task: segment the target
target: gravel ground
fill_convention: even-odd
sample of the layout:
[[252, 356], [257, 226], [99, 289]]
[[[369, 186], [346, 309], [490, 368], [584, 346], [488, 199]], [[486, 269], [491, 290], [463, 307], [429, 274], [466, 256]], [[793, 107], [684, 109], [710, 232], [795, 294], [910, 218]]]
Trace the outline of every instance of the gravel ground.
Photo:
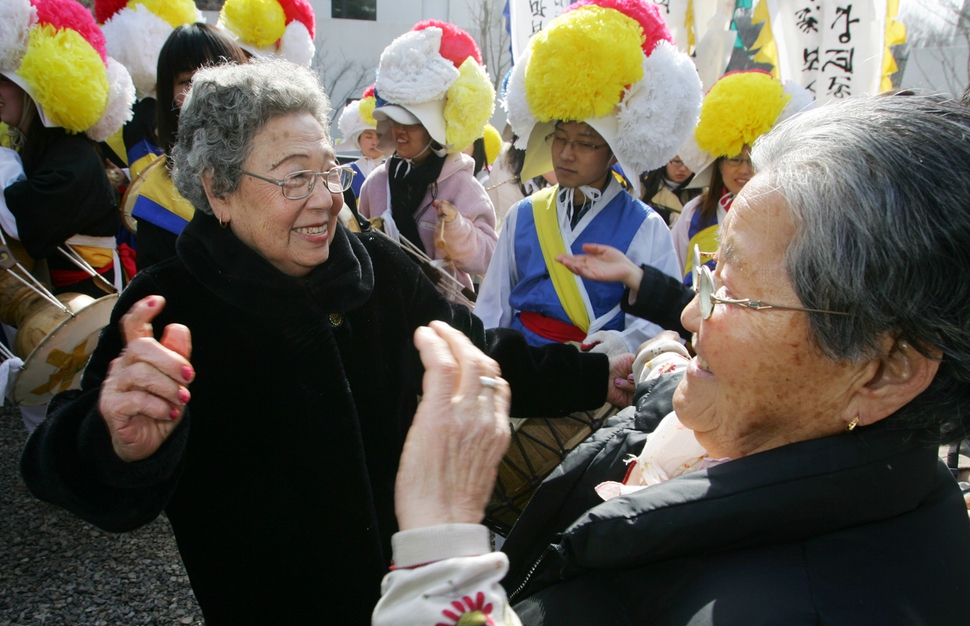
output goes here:
[[203, 624], [202, 617], [179, 556], [169, 523], [164, 517], [134, 532], [123, 534], [106, 533], [64, 511], [34, 499], [23, 485], [18, 472], [19, 457], [26, 435], [18, 410], [4, 406], [0, 411], [0, 626], [19, 624], [118, 626], [140, 624], [164, 625]]

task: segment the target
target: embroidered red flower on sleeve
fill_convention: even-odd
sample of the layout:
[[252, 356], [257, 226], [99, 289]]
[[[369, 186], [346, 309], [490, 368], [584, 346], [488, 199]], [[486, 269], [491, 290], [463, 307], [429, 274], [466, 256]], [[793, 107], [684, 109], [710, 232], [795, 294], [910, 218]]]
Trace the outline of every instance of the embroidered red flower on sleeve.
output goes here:
[[491, 603], [485, 604], [485, 596], [484, 592], [477, 592], [474, 600], [469, 596], [465, 596], [459, 601], [452, 601], [451, 606], [456, 610], [446, 609], [441, 613], [451, 621], [436, 624], [436, 626], [496, 626], [490, 615], [493, 608]]

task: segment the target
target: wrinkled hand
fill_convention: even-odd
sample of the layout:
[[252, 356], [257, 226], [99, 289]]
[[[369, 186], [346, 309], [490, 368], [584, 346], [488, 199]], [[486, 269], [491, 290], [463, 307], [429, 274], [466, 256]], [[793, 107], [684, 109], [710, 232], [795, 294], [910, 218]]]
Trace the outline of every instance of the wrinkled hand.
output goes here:
[[613, 247], [601, 244], [590, 243], [582, 245], [586, 254], [577, 255], [563, 254], [557, 256], [556, 260], [564, 265], [572, 272], [584, 278], [604, 282], [620, 282], [634, 291], [638, 290], [642, 276], [642, 269], [635, 264], [621, 251]]
[[[395, 510], [401, 530], [451, 523], [480, 523], [494, 486], [499, 462], [506, 451], [511, 437], [508, 416], [510, 393], [508, 384], [499, 377], [499, 366], [471, 344], [464, 335], [442, 322], [432, 322], [430, 326], [417, 329], [414, 340], [424, 366], [423, 395], [404, 445], [395, 487]], [[484, 376], [497, 380], [495, 389], [484, 386], [480, 379]]]
[[628, 407], [632, 402], [636, 386], [632, 379], [632, 366], [635, 356], [630, 352], [609, 358], [610, 367], [608, 395], [606, 400], [620, 408]]
[[119, 321], [126, 346], [120, 355], [112, 361], [100, 394], [99, 409], [108, 427], [115, 453], [123, 460], [131, 462], [144, 459], [154, 454], [175, 428], [190, 397], [186, 385], [193, 380], [195, 373], [189, 361], [191, 354], [191, 336], [188, 328], [177, 323], [166, 326], [160, 342], [154, 339], [151, 321], [164, 309], [165, 301], [161, 296], [149, 296], [139, 301]]
[[434, 200], [431, 205], [436, 209], [438, 216], [440, 222], [449, 223], [455, 220], [458, 214], [458, 211], [455, 205], [445, 200]]

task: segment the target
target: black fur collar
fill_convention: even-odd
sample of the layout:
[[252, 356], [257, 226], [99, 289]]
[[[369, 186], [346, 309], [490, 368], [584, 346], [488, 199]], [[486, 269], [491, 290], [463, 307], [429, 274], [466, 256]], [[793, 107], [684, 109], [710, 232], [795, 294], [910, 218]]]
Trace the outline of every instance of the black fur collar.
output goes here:
[[343, 313], [358, 308], [369, 298], [374, 286], [373, 267], [368, 253], [356, 236], [349, 235], [345, 228], [339, 225], [333, 235], [328, 260], [300, 279], [285, 275], [236, 237], [229, 228], [221, 228], [214, 217], [196, 210], [195, 216], [177, 239], [177, 253], [190, 273], [214, 294], [244, 310], [273, 317], [287, 318]]

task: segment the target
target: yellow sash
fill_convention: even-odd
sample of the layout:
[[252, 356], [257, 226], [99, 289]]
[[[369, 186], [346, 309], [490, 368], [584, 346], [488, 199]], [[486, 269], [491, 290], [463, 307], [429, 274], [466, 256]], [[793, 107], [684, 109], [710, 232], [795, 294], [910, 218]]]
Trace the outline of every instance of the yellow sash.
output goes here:
[[186, 220], [191, 221], [195, 211], [194, 206], [178, 192], [169, 176], [165, 165], [166, 157], [163, 155], [155, 159], [146, 167], [133, 177], [132, 185], [125, 199], [124, 206], [126, 212], [130, 214], [131, 208], [138, 196], [144, 196]]
[[702, 253], [700, 263], [704, 263], [711, 258], [710, 254], [703, 253], [713, 253], [718, 247], [717, 235], [718, 231], [718, 224], [714, 224], [696, 233], [690, 240], [688, 245], [686, 262], [683, 271], [684, 278], [692, 271], [693, 265], [693, 252], [695, 244], [699, 247]]
[[653, 207], [659, 206], [670, 210], [677, 213], [682, 213], [683, 206], [678, 196], [672, 192], [665, 186], [661, 186], [661, 189], [652, 197], [648, 203]]
[[126, 149], [123, 138], [123, 126], [114, 134], [106, 139], [105, 142], [126, 165], [128, 165], [128, 158]]
[[534, 220], [541, 250], [556, 292], [567, 315], [573, 324], [585, 332], [589, 330], [590, 320], [575, 277], [566, 267], [555, 260], [557, 255], [569, 253], [562, 238], [558, 220], [555, 198], [559, 185], [539, 191], [531, 196]]

